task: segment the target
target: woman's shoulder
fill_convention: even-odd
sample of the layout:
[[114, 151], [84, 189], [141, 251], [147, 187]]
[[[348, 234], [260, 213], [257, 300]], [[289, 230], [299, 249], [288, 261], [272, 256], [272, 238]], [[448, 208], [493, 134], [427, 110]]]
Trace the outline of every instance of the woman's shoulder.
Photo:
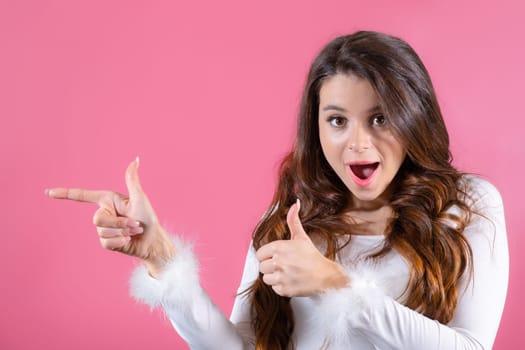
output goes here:
[[492, 183], [485, 179], [478, 176], [468, 174], [461, 177], [459, 185], [459, 189], [464, 193], [465, 197], [464, 199], [466, 203], [474, 209], [480, 210], [484, 208], [501, 206], [503, 201], [499, 191]]
[[478, 176], [470, 175], [463, 175], [460, 181], [459, 188], [463, 193], [464, 198], [462, 198], [464, 203], [471, 209], [474, 214], [481, 214], [481, 217], [492, 218], [500, 215], [503, 211], [503, 200], [499, 191], [492, 183], [485, 179]]

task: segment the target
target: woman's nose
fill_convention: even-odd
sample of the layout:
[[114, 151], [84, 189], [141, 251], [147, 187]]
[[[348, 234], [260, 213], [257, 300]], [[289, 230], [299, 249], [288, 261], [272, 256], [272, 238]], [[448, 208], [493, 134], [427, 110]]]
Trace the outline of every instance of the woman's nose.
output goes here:
[[371, 136], [365, 125], [355, 125], [350, 131], [349, 135], [348, 146], [349, 149], [355, 152], [362, 152], [370, 148], [371, 142], [370, 138]]

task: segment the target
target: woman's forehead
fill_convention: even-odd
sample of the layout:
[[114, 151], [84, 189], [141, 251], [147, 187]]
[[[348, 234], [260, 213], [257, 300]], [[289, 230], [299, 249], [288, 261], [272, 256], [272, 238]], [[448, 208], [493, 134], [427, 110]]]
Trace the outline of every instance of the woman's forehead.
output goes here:
[[322, 84], [319, 93], [319, 111], [332, 110], [338, 110], [342, 112], [360, 114], [373, 112], [380, 109], [380, 101], [375, 91], [369, 81], [352, 74], [344, 74], [340, 73], [326, 79]]

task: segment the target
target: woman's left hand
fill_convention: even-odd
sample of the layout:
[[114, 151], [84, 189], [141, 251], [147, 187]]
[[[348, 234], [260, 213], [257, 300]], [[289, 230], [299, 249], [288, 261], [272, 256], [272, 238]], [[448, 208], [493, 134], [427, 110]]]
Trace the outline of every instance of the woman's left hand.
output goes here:
[[349, 279], [342, 266], [324, 256], [317, 248], [304, 230], [299, 217], [300, 204], [299, 199], [289, 210], [287, 216], [287, 222], [291, 235], [291, 239], [274, 241], [263, 246], [256, 252], [256, 256], [260, 262], [259, 270], [263, 275], [263, 281], [268, 285], [279, 295], [288, 297], [299, 296], [309, 296], [318, 294], [328, 289], [341, 288], [348, 285]]

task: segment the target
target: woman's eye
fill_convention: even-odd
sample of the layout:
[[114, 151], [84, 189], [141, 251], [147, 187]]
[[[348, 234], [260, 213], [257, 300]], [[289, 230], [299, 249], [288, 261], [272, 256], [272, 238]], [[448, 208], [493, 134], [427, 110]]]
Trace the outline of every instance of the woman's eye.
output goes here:
[[336, 116], [329, 118], [329, 122], [333, 127], [340, 128], [346, 125], [346, 119], [342, 117]]
[[371, 124], [375, 126], [381, 126], [385, 125], [386, 122], [386, 118], [382, 115], [377, 115], [373, 117], [372, 116]]

